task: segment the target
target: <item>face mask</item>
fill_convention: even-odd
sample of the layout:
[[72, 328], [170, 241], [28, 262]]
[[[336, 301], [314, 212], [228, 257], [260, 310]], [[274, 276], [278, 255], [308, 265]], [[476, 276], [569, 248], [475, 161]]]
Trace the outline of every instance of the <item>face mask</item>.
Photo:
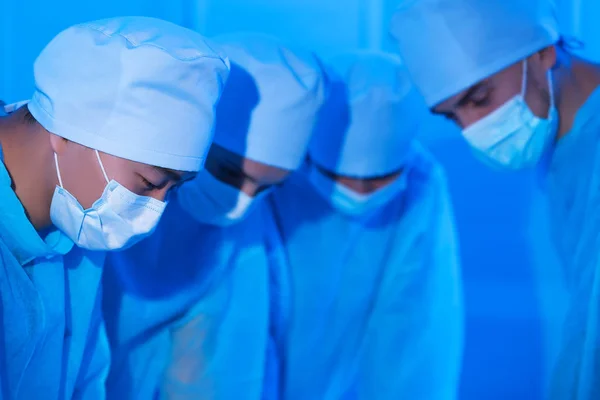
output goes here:
[[554, 139], [558, 128], [558, 113], [555, 107], [552, 80], [552, 74], [548, 71], [548, 80], [550, 96], [550, 105], [547, 119], [535, 116], [525, 101], [525, 94], [527, 79], [527, 61], [525, 60], [523, 66], [522, 88], [520, 93], [499, 108], [477, 122], [463, 130], [463, 135], [473, 148], [485, 159], [506, 168], [519, 169], [537, 164]]
[[236, 188], [225, 183], [212, 176], [207, 170], [201, 170], [193, 181], [187, 183], [181, 186], [177, 194], [178, 200], [181, 206], [199, 222], [206, 224], [218, 226], [228, 226], [241, 221], [249, 214], [269, 191], [264, 191], [253, 197]]
[[99, 200], [95, 201], [89, 209], [85, 210], [76, 199], [63, 186], [58, 163], [58, 156], [54, 154], [59, 186], [55, 190], [51, 205], [51, 217], [53, 224], [72, 240], [78, 246], [86, 249], [105, 251], [124, 249], [131, 246], [152, 233], [158, 223], [167, 203], [149, 197], [136, 195], [115, 181], [108, 178], [97, 150], [96, 155], [107, 185]]
[[395, 181], [369, 194], [360, 194], [333, 180], [325, 175], [315, 166], [311, 165], [308, 171], [308, 180], [320, 195], [331, 204], [330, 205], [342, 213], [351, 216], [363, 216], [379, 209], [384, 206], [395, 198], [406, 188], [407, 184], [406, 173], [403, 172]]

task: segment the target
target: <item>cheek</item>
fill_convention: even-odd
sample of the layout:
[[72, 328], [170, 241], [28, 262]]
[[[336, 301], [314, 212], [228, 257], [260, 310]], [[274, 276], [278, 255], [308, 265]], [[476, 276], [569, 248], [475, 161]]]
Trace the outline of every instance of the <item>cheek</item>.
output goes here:
[[467, 128], [492, 113], [497, 107], [492, 105], [485, 107], [472, 107], [463, 109], [457, 112], [456, 114], [458, 121], [459, 126], [463, 129]]
[[466, 107], [458, 112], [457, 115], [461, 127], [465, 128], [486, 117], [504, 105], [516, 96], [520, 92], [518, 88], [514, 87], [512, 88], [506, 87], [496, 91], [490, 96], [488, 104], [484, 106], [476, 106]]
[[494, 91], [490, 99], [490, 103], [489, 105], [492, 111], [502, 106], [514, 98], [521, 93], [520, 80], [519, 83], [512, 81], [510, 83], [503, 86], [499, 85]]
[[550, 105], [550, 98], [549, 94], [545, 88], [537, 86], [528, 88], [529, 92], [527, 94], [525, 98], [527, 103], [535, 115], [541, 118], [547, 118]]
[[102, 159], [106, 174], [109, 181], [113, 180], [134, 193], [143, 194], [139, 192], [147, 190], [137, 172], [140, 168], [139, 165], [131, 161], [105, 154], [102, 154]]
[[357, 193], [362, 194], [368, 194], [370, 190], [364, 181], [357, 180], [348, 178], [341, 177], [336, 179], [336, 182]]
[[137, 193], [140, 189], [141, 183], [141, 178], [134, 172], [127, 169], [119, 169], [112, 173], [107, 173], [109, 180], [113, 180], [117, 182], [129, 190]]
[[101, 156], [102, 163], [107, 177], [109, 181], [114, 180], [125, 186], [131, 181], [134, 174], [130, 165], [129, 167], [127, 161], [114, 156], [102, 153]]
[[259, 192], [261, 187], [254, 182], [248, 179], [243, 179], [241, 185], [237, 185], [233, 186], [236, 187], [243, 192], [248, 195], [252, 197], [256, 196]]
[[267, 169], [264, 169], [255, 174], [255, 175], [260, 186], [266, 186], [266, 187], [278, 185], [283, 184], [290, 175], [291, 171], [286, 170], [274, 167], [267, 167]]
[[64, 188], [72, 194], [77, 199], [84, 209], [89, 208], [101, 195], [106, 185], [94, 152], [87, 149], [78, 149], [73, 147], [63, 152], [58, 158], [59, 166]]

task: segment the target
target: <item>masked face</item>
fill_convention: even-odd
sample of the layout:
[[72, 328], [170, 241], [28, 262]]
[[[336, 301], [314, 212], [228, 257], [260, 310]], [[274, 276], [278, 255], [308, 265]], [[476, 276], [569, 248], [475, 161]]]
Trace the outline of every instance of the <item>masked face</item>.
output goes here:
[[228, 226], [240, 222], [249, 215], [274, 186], [282, 182], [288, 176], [289, 171], [251, 160], [227, 150], [220, 146], [213, 144], [208, 155], [205, 170], [201, 171], [194, 180], [182, 186], [177, 197], [181, 206], [199, 222], [217, 226]]
[[[100, 167], [94, 150], [49, 133], [52, 150], [57, 154], [60, 167], [61, 176], [64, 186], [78, 201], [85, 209], [89, 208], [101, 195], [106, 185], [106, 179]], [[170, 170], [125, 159], [104, 153], [100, 153], [102, 163], [110, 179], [118, 182], [136, 195], [151, 197], [162, 202], [172, 188], [193, 177], [195, 173]]]
[[525, 100], [527, 84], [527, 63], [526, 59], [523, 63], [523, 72], [521, 89], [520, 93], [491, 113], [463, 130], [463, 136], [481, 157], [490, 161], [494, 165], [514, 169], [529, 167], [537, 164], [556, 136], [558, 127], [558, 113], [555, 107], [551, 72], [546, 73], [550, 97], [549, 108], [546, 114], [548, 118], [542, 118], [535, 115]]
[[[88, 178], [84, 188], [72, 185], [82, 194], [84, 204], [66, 189], [67, 185], [63, 180], [60, 157], [57, 153], [54, 154], [56, 170], [59, 184], [56, 188], [52, 199], [50, 216], [54, 225], [64, 233], [80, 247], [92, 250], [117, 250], [129, 247], [153, 232], [165, 207], [165, 203], [157, 198], [136, 194], [115, 180], [110, 179], [99, 152], [76, 145], [86, 150], [75, 157], [75, 151], [65, 152], [70, 154], [66, 158], [78, 158], [94, 153], [95, 168], [81, 168], [78, 173]], [[154, 196], [164, 198], [168, 189], [175, 184], [171, 181], [167, 181], [161, 191], [140, 175], [138, 185], [132, 185], [136, 191], [154, 192]], [[94, 189], [99, 186], [96, 178], [98, 174], [102, 177], [104, 189], [90, 205], [90, 193], [94, 193]], [[123, 176], [132, 175], [132, 171], [124, 168], [120, 171]], [[125, 160], [121, 161], [126, 163], [139, 164]], [[139, 165], [151, 169], [156, 167]]]
[[237, 188], [219, 180], [206, 170], [202, 170], [193, 181], [183, 186], [176, 196], [181, 206], [199, 222], [206, 224], [217, 226], [229, 226], [241, 221], [247, 217], [256, 207], [260, 202], [264, 196], [268, 194], [269, 190], [264, 190], [255, 196], [251, 196]]
[[308, 167], [307, 173], [309, 181], [318, 193], [334, 208], [343, 214], [350, 216], [357, 217], [368, 215], [380, 209], [399, 195], [406, 188], [407, 182], [406, 173], [396, 174], [385, 180], [385, 184], [374, 186], [374, 190], [358, 190], [359, 187], [363, 187], [362, 182], [346, 182], [350, 179], [337, 180], [330, 176], [313, 164]]
[[507, 168], [516, 169], [531, 166], [538, 163], [557, 135], [558, 125], [558, 113], [555, 106], [551, 70], [556, 61], [556, 49], [551, 46], [489, 77], [436, 106], [432, 112], [443, 115], [457, 123], [463, 130], [463, 135], [473, 149], [476, 156], [491, 165]]

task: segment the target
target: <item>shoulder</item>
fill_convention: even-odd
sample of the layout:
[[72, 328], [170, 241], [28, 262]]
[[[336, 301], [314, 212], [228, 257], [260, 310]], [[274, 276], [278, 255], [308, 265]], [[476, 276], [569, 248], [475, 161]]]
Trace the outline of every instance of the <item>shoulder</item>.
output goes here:
[[427, 151], [419, 142], [414, 142], [407, 162], [406, 171], [408, 175], [409, 188], [420, 195], [429, 196], [445, 196], [448, 191], [448, 187], [446, 174], [442, 166], [429, 151]]

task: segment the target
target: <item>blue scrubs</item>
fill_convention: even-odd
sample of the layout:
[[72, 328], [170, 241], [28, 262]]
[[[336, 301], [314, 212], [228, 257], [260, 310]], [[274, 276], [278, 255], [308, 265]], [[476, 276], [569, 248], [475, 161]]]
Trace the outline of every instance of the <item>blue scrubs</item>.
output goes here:
[[580, 109], [577, 114], [571, 131], [559, 141], [555, 147], [548, 173], [547, 186], [554, 236], [560, 257], [564, 265], [565, 278], [570, 297], [570, 301], [562, 335], [562, 344], [550, 386], [549, 399], [571, 399], [588, 400], [600, 398], [600, 329], [599, 321], [600, 281], [600, 89], [596, 89]]
[[225, 228], [199, 224], [185, 213], [175, 200], [170, 202], [155, 234], [124, 252], [111, 254], [108, 258], [104, 280], [105, 290], [104, 310], [113, 358], [107, 389], [109, 398], [131, 398], [150, 399], [156, 396], [173, 399], [259, 399], [262, 392], [266, 346], [268, 338], [268, 267], [262, 236], [260, 209], [253, 213], [241, 223]]
[[407, 189], [368, 218], [351, 218], [337, 212], [311, 186], [303, 173], [295, 174], [270, 198], [273, 221], [276, 227], [271, 242], [273, 268], [277, 270], [279, 314], [274, 330], [279, 351], [282, 398], [303, 400], [376, 399], [456, 399], [463, 344], [463, 308], [460, 271], [452, 210], [443, 172], [425, 151], [415, 147], [406, 170]]
[[104, 254], [88, 252], [73, 246], [72, 242], [58, 231], [51, 231], [41, 237], [30, 223], [20, 202], [11, 187], [11, 180], [4, 164], [0, 162], [0, 323], [0, 399], [104, 399], [104, 381], [108, 371], [109, 353], [101, 313], [100, 283]]

